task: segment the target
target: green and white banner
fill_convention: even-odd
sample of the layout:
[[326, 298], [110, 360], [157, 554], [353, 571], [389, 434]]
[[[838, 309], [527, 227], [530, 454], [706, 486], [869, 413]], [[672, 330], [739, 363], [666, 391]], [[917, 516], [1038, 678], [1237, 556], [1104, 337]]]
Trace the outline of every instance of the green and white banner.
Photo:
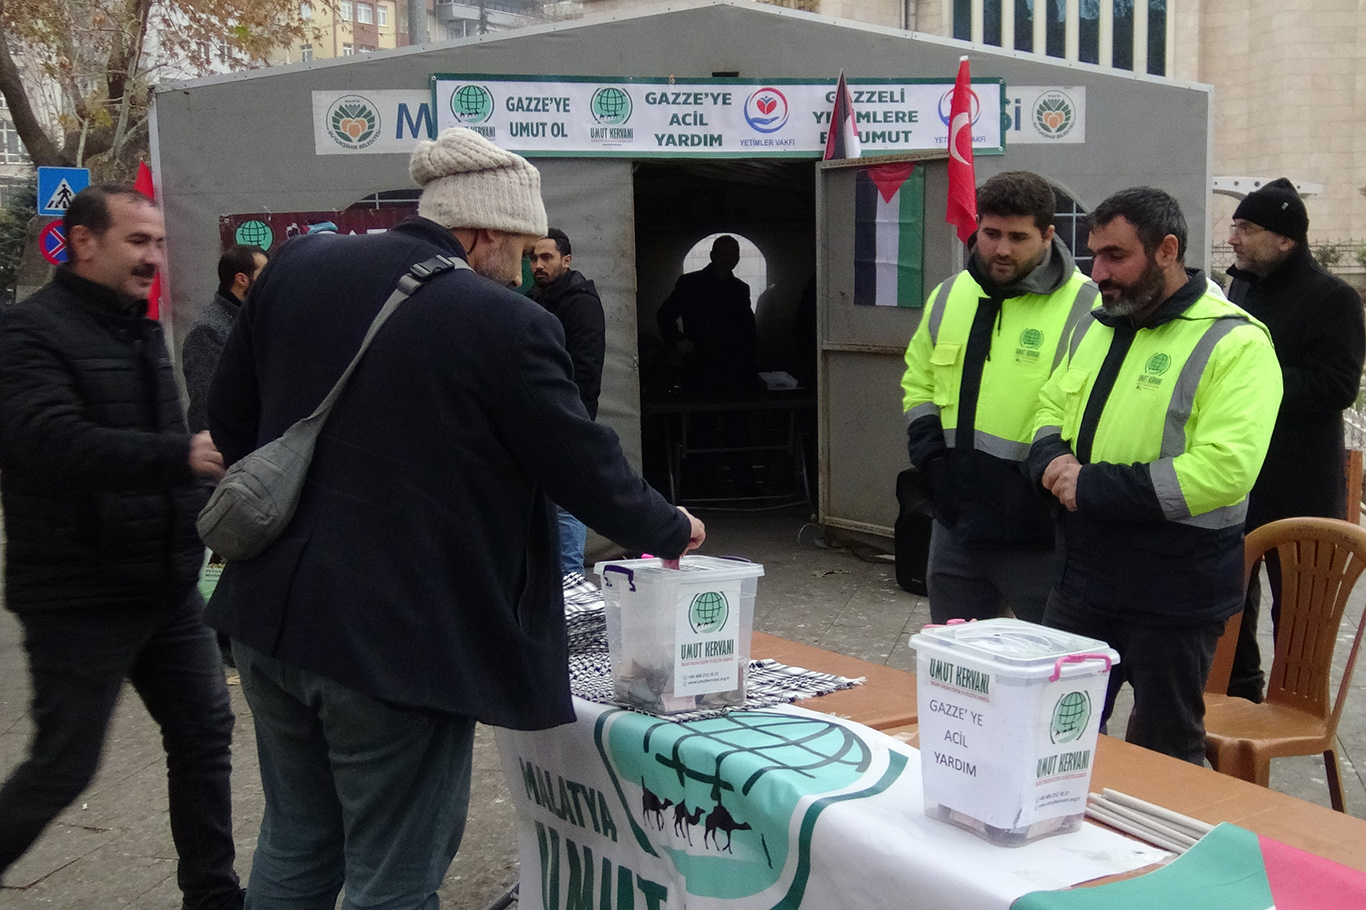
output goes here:
[[1076, 833], [1043, 839], [1019, 848], [1001, 848], [924, 814], [919, 757], [914, 749], [857, 723], [796, 708], [736, 711], [717, 718], [682, 723], [576, 699], [577, 722], [541, 732], [497, 731], [504, 768], [518, 817], [522, 910], [786, 910], [845, 908], [903, 910], [908, 906], [951, 907], [955, 910], [1004, 910], [1022, 894], [1140, 868], [1169, 854], [1088, 824]]
[[[432, 76], [432, 107], [438, 131], [455, 125], [472, 128], [500, 146], [525, 155], [647, 157], [819, 157], [823, 152], [833, 107], [836, 81], [701, 79], [692, 80], [439, 74]], [[864, 155], [946, 149], [953, 78], [941, 80], [848, 80]], [[1005, 87], [1002, 79], [973, 80], [973, 139], [975, 154], [1003, 154]]]

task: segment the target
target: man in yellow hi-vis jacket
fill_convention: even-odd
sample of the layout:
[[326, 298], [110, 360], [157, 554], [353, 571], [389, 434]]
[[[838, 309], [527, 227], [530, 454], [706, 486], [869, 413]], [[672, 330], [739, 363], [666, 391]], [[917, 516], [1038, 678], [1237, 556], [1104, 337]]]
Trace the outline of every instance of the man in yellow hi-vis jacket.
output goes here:
[[978, 190], [978, 239], [967, 268], [939, 285], [931, 294], [924, 316], [908, 347], [902, 385], [910, 461], [930, 482], [934, 511], [927, 578], [932, 619], [940, 624], [952, 618], [981, 619], [998, 615], [1007, 604], [1022, 619], [1040, 623], [1052, 580], [1054, 536], [1046, 498], [1034, 491], [1022, 467], [1030, 446], [1039, 391], [1064, 352], [1064, 339], [1091, 308], [1098, 295], [1053, 230], [1054, 192], [1045, 178], [1021, 170], [994, 175]]
[[1045, 624], [1106, 641], [1122, 655], [1112, 675], [1103, 716], [1108, 719], [1117, 690], [1126, 679], [1133, 687], [1135, 703], [1129, 738], [1138, 744], [1198, 764], [1204, 762], [1203, 688], [1225, 620], [1242, 606], [1243, 530], [1248, 495], [1265, 456], [1282, 392], [1281, 372], [1266, 327], [1226, 300], [1200, 271], [1185, 269], [1186, 224], [1176, 200], [1161, 190], [1143, 186], [1113, 194], [1091, 213], [1088, 244], [1095, 257], [1092, 273], [1102, 296], [1101, 310], [1074, 331], [1062, 362], [1043, 389], [1029, 465], [1031, 476], [1058, 499], [1062, 541], [1058, 570], [1045, 613]]

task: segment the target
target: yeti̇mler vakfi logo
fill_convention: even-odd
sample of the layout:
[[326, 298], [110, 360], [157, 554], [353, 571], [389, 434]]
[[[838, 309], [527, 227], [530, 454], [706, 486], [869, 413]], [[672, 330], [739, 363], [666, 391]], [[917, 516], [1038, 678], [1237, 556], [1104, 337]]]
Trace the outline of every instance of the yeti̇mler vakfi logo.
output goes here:
[[473, 84], [466, 84], [458, 87], [451, 95], [450, 110], [458, 122], [465, 125], [482, 123], [490, 119], [495, 109], [495, 103], [491, 92], [484, 86]]
[[1053, 709], [1050, 727], [1050, 741], [1056, 745], [1076, 741], [1086, 729], [1092, 713], [1091, 701], [1086, 691], [1072, 691], [1061, 696]]
[[380, 134], [380, 118], [376, 106], [365, 97], [358, 95], [347, 95], [334, 102], [328, 110], [326, 124], [328, 133], [339, 146], [349, 150], [365, 149], [376, 142]]
[[788, 121], [789, 109], [787, 99], [778, 89], [771, 87], [762, 87], [753, 92], [746, 101], [743, 110], [745, 119], [754, 130], [763, 133], [774, 133], [781, 129]]
[[595, 90], [590, 102], [590, 112], [598, 123], [611, 126], [624, 124], [629, 120], [633, 109], [632, 99], [624, 89], [614, 86], [607, 86]]
[[1063, 92], [1054, 90], [1041, 95], [1035, 103], [1033, 113], [1033, 124], [1040, 135], [1050, 139], [1059, 139], [1067, 135], [1076, 123], [1077, 117], [1076, 106], [1070, 97]]
[[729, 604], [724, 594], [715, 591], [700, 593], [693, 598], [689, 606], [688, 617], [691, 628], [696, 633], [708, 633], [718, 631], [725, 628], [729, 615]]

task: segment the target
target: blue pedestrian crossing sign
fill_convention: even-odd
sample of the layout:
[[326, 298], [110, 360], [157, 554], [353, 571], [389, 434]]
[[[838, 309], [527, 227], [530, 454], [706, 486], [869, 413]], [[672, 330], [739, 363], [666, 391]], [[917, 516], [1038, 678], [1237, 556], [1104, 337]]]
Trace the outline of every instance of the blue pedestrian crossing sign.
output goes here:
[[46, 216], [64, 216], [74, 196], [90, 185], [90, 172], [88, 168], [48, 167], [38, 167], [37, 172], [37, 199], [39, 206], [39, 214]]

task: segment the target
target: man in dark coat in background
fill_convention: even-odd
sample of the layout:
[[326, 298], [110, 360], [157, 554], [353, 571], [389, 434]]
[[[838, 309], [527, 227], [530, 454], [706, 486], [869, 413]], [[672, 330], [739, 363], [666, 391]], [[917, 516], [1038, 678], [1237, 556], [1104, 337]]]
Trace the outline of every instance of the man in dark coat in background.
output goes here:
[[228, 564], [210, 605], [210, 622], [232, 637], [243, 690], [253, 711], [266, 805], [247, 898], [264, 906], [330, 907], [344, 884], [349, 906], [429, 907], [458, 848], [467, 812], [475, 720], [516, 729], [541, 729], [573, 721], [554, 501], [624, 546], [675, 558], [703, 541], [703, 525], [666, 501], [634, 474], [611, 431], [590, 421], [575, 385], [560, 323], [539, 305], [509, 289], [520, 282], [522, 257], [547, 230], [537, 169], [468, 129], [454, 128], [416, 146], [409, 170], [423, 188], [416, 217], [383, 234], [345, 236], [323, 233], [291, 240], [274, 256], [243, 309], [221, 359], [209, 399], [210, 429], [231, 464], [312, 412], [337, 382], [396, 283], [417, 263], [469, 262], [431, 278], [397, 308], [374, 339], [323, 426], [295, 515], [282, 535], [257, 557]]
[[221, 354], [239, 310], [251, 287], [268, 261], [267, 255], [259, 246], [238, 244], [230, 247], [220, 257], [217, 268], [219, 285], [214, 297], [195, 320], [182, 345], [181, 364], [188, 398], [187, 417], [190, 432], [195, 433], [208, 428], [206, 405], [210, 385]]
[[[1229, 298], [1268, 326], [1283, 374], [1284, 393], [1265, 463], [1249, 497], [1246, 531], [1283, 518], [1301, 516], [1346, 518], [1345, 456], [1342, 412], [1357, 400], [1366, 347], [1361, 297], [1348, 285], [1316, 264], [1307, 245], [1308, 214], [1291, 181], [1279, 178], [1245, 197], [1235, 211], [1229, 240], [1235, 255]], [[1228, 694], [1260, 702], [1264, 693], [1264, 680], [1256, 634], [1261, 595], [1259, 572], [1255, 570], [1250, 582]], [[1281, 586], [1279, 559], [1271, 552], [1265, 560], [1272, 597], [1273, 631], [1279, 621]]]
[[[590, 418], [596, 420], [605, 354], [605, 318], [601, 301], [594, 283], [572, 268], [572, 246], [566, 234], [557, 228], [550, 228], [545, 236], [535, 243], [531, 257], [534, 284], [528, 295], [547, 309], [561, 324], [565, 337], [565, 345], [573, 365], [573, 380]], [[563, 508], [557, 507], [561, 544], [561, 569], [564, 576], [582, 572], [586, 531], [584, 524]]]
[[204, 551], [193, 524], [208, 495], [200, 481], [222, 477], [222, 460], [207, 431], [189, 435], [160, 324], [146, 317], [148, 290], [164, 259], [165, 230], [161, 213], [146, 196], [128, 187], [92, 186], [76, 195], [64, 216], [70, 260], [46, 287], [0, 316], [0, 481], [8, 546], [5, 563], [6, 605], [21, 621], [33, 685], [34, 737], [30, 756], [0, 788], [0, 874], [19, 858], [53, 819], [78, 797], [97, 771], [105, 736], [125, 679], [129, 680], [162, 732], [168, 772], [169, 820], [179, 860], [177, 877], [186, 910], [241, 909], [244, 898], [235, 872], [230, 793], [232, 711], [216, 645], [203, 620], [197, 581]]
[[685, 391], [711, 395], [742, 395], [755, 390], [757, 385], [756, 364], [757, 329], [748, 285], [733, 275], [740, 260], [739, 244], [734, 237], [723, 235], [714, 240], [708, 267], [681, 276], [657, 313], [657, 322], [665, 348], [681, 356], [681, 378]]

